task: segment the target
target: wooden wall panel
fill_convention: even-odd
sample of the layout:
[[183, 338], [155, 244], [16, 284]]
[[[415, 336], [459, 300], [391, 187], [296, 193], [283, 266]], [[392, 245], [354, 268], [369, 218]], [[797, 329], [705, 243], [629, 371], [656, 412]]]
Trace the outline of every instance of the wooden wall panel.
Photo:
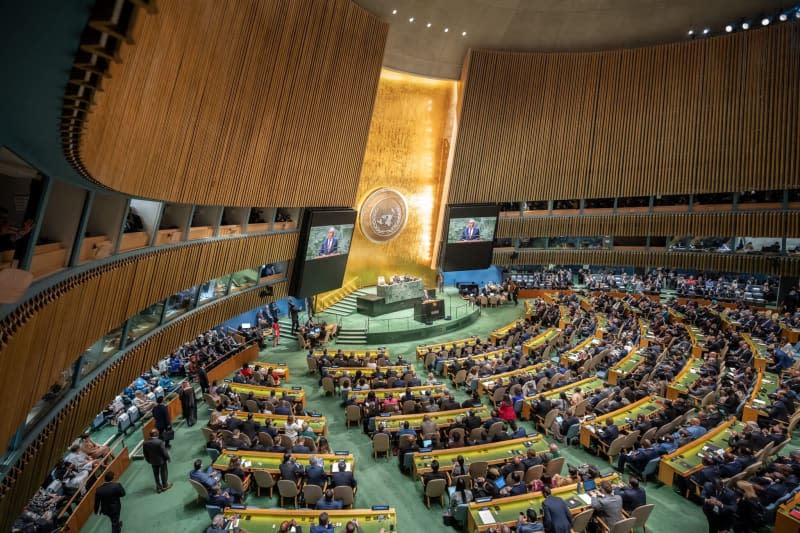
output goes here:
[[518, 250], [514, 259], [510, 258], [514, 250], [510, 248], [499, 248], [494, 251], [493, 264], [505, 266], [516, 265], [546, 265], [550, 264], [563, 265], [588, 265], [679, 268], [718, 272], [755, 273], [789, 276], [800, 276], [800, 257], [785, 257], [754, 256], [739, 254], [725, 254], [678, 252], [665, 252], [630, 250]]
[[500, 217], [497, 230], [497, 238], [518, 238], [558, 236], [665, 236], [728, 237], [732, 236], [800, 238], [800, 211], [790, 211], [758, 212], [715, 212], [673, 214], [667, 213], [639, 214], [623, 214], [603, 216], [565, 216], [510, 218]]
[[462, 78], [464, 90], [449, 193], [449, 203], [520, 201], [777, 189], [800, 187], [800, 26], [795, 21], [744, 32], [648, 48], [589, 53], [557, 54], [471, 50]]
[[[16, 406], [0, 419], [0, 442], [7, 443], [32, 407], [70, 364], [92, 344], [141, 310], [178, 292], [222, 275], [266, 263], [287, 261], [293, 258], [297, 245], [297, 234], [284, 234], [234, 238], [205, 243], [198, 243], [156, 251], [133, 258], [121, 260], [83, 273], [39, 294], [21, 305], [0, 323], [0, 402]], [[38, 371], [19, 373], [26, 368]]]
[[133, 195], [185, 203], [221, 205], [350, 206], [354, 202], [389, 25], [348, 0], [284, 0], [249, 2], [234, 0], [158, 0], [158, 14], [138, 17], [132, 32], [136, 44], [121, 47], [122, 63], [112, 65], [83, 131], [80, 147], [81, 168], [102, 185]]
[[[91, 422], [97, 414], [134, 379], [187, 340], [215, 325], [264, 303], [257, 290], [252, 290], [203, 307], [192, 313], [176, 320], [165, 327], [163, 331], [144, 341], [111, 365], [78, 393], [77, 397], [67, 404], [28, 449], [23, 454], [23, 458], [13, 467], [0, 486], [0, 530], [9, 531], [13, 522], [70, 444]], [[274, 286], [274, 298], [284, 298], [287, 294], [287, 283], [279, 283]], [[16, 372], [13, 379], [19, 379], [20, 374]]]

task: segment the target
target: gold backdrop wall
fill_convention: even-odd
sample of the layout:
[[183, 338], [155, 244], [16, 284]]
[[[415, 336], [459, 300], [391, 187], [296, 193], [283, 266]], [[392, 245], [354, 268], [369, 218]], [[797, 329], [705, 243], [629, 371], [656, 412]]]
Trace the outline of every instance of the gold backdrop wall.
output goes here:
[[456, 94], [456, 81], [438, 80], [394, 72], [384, 69], [380, 78], [357, 195], [356, 208], [360, 210], [362, 204], [371, 192], [386, 187], [394, 189], [405, 197], [408, 215], [405, 227], [394, 239], [379, 244], [366, 238], [357, 222], [347, 268], [345, 281], [358, 277], [360, 286], [375, 285], [378, 276], [389, 276], [396, 273], [409, 273], [423, 278], [428, 286], [435, 286], [436, 272], [430, 268], [434, 246], [434, 234], [438, 212], [442, 205], [442, 187], [450, 142]]

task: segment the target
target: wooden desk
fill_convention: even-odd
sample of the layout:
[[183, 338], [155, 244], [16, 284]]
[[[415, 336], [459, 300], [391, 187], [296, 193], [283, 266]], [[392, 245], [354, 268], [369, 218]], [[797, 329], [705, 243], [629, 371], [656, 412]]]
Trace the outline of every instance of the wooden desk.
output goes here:
[[232, 390], [238, 394], [244, 399], [252, 392], [256, 398], [271, 398], [273, 395], [278, 398], [286, 397], [293, 402], [298, 402], [305, 406], [306, 404], [305, 390], [301, 387], [293, 387], [289, 388], [281, 387], [270, 387], [230, 382], [228, 384]]
[[703, 360], [699, 358], [690, 358], [682, 369], [668, 385], [666, 392], [666, 398], [671, 400], [676, 399], [680, 396], [688, 394], [689, 388], [700, 378], [699, 369], [703, 364]]
[[632, 372], [642, 363], [647, 360], [644, 352], [640, 349], [631, 352], [609, 369], [608, 376], [608, 380], [611, 385], [618, 385], [622, 379]]
[[[73, 510], [62, 527], [61, 531], [67, 533], [78, 533], [94, 511], [94, 503], [96, 490], [105, 483], [102, 479], [98, 479], [95, 483], [90, 486], [81, 500]], [[130, 463], [130, 460], [127, 447], [123, 447], [109, 464], [103, 473], [110, 471], [115, 473], [115, 481], [119, 479], [121, 475], [127, 468]]]
[[696, 358], [701, 357], [706, 350], [705, 345], [705, 338], [701, 331], [696, 326], [684, 323], [684, 328], [688, 331], [692, 346], [692, 357]]
[[550, 361], [546, 361], [536, 364], [510, 371], [496, 374], [483, 378], [478, 381], [477, 392], [481, 394], [487, 393], [493, 391], [495, 387], [498, 383], [503, 383], [509, 380], [510, 378], [527, 374], [533, 375], [539, 372]]
[[451, 367], [462, 364], [469, 360], [475, 362], [483, 362], [497, 359], [501, 359], [512, 351], [508, 348], [502, 348], [479, 354], [470, 355], [446, 360], [443, 364], [442, 375], [449, 376], [452, 372]]
[[788, 342], [794, 345], [800, 340], [800, 329], [794, 329], [782, 323], [780, 324], [781, 330], [781, 336]]
[[561, 366], [567, 368], [572, 364], [577, 363], [579, 354], [593, 344], [600, 344], [602, 340], [593, 336], [589, 336], [574, 347], [560, 355], [560, 361]]
[[[378, 359], [381, 354], [388, 358], [390, 354], [389, 350], [383, 350], [341, 350], [342, 354], [345, 358], [352, 356], [357, 359], [361, 360], [368, 359], [373, 360]], [[327, 350], [327, 355], [332, 358], [337, 355], [338, 351], [334, 352], [326, 349], [314, 349], [312, 353], [313, 357], [320, 359]]]
[[243, 364], [248, 364], [254, 361], [258, 358], [259, 352], [258, 347], [254, 344], [246, 347], [240, 352], [232, 356], [207, 371], [209, 382], [216, 381], [221, 382], [230, 375], [241, 369]]
[[381, 367], [374, 369], [367, 367], [349, 367], [345, 366], [341, 367], [337, 366], [326, 367], [327, 375], [335, 380], [340, 380], [347, 377], [351, 378], [352, 385], [355, 385], [354, 379], [357, 372], [360, 372], [360, 376], [370, 381], [379, 369], [384, 374], [390, 371], [394, 371], [399, 376], [403, 376], [406, 372], [415, 371], [415, 367], [411, 365], [401, 365], [399, 366], [391, 366]]
[[[212, 466], [216, 469], [224, 472], [228, 467], [231, 456], [237, 456], [241, 458], [243, 471], [248, 472], [255, 470], [261, 470], [266, 471], [273, 475], [279, 475], [284, 453], [280, 452], [264, 452], [241, 450], [232, 450], [224, 449]], [[355, 472], [355, 460], [353, 455], [349, 453], [344, 455], [330, 454], [312, 454], [292, 453], [298, 464], [306, 467], [309, 463], [309, 459], [314, 456], [322, 458], [325, 471], [330, 473], [333, 465], [341, 460], [348, 462], [351, 466], [352, 471]]]
[[[306, 422], [311, 430], [318, 435], [328, 435], [327, 419], [323, 416], [294, 416], [295, 420]], [[253, 413], [253, 419], [264, 427], [267, 420], [280, 432], [284, 430], [288, 416], [271, 414]], [[247, 420], [249, 413], [242, 411], [236, 411], [227, 415], [243, 420]]]
[[589, 396], [595, 391], [605, 387], [605, 383], [602, 379], [595, 377], [591, 377], [559, 387], [546, 392], [536, 394], [530, 397], [525, 398], [522, 405], [521, 418], [524, 420], [531, 420], [533, 413], [531, 407], [531, 401], [539, 401], [543, 399], [554, 399], [559, 397], [561, 392], [567, 393], [568, 398], [579, 387], [585, 398]]
[[549, 328], [544, 332], [535, 337], [532, 338], [523, 343], [522, 350], [523, 355], [527, 355], [532, 351], [542, 345], [550, 342], [556, 339], [561, 334], [561, 330], [557, 328]]
[[319, 515], [325, 511], [328, 515], [331, 523], [335, 525], [336, 531], [343, 531], [347, 523], [355, 518], [365, 533], [378, 533], [382, 528], [388, 533], [392, 529], [397, 532], [396, 510], [391, 507], [387, 510], [377, 511], [365, 509], [315, 510], [301, 509], [259, 509], [249, 508], [244, 510], [225, 509], [224, 514], [227, 519], [239, 518], [238, 525], [249, 533], [275, 533], [283, 521], [294, 519], [299, 527], [305, 532], [309, 531], [311, 526], [319, 523]]
[[286, 382], [290, 381], [291, 374], [287, 363], [261, 362], [256, 363], [248, 365], [251, 369], [255, 368], [256, 364], [265, 372], [270, 368], [272, 368], [274, 373], [280, 378], [281, 382]]
[[775, 526], [774, 533], [797, 533], [800, 529], [800, 520], [791, 516], [789, 513], [796, 508], [800, 506], [800, 493], [796, 493], [794, 497], [779, 507], [776, 514]]
[[758, 339], [754, 339], [748, 333], [742, 333], [741, 336], [743, 340], [747, 343], [753, 354], [753, 362], [754, 368], [758, 371], [765, 371], [767, 366], [767, 362], [771, 359], [767, 348], [766, 344]]
[[605, 425], [605, 421], [610, 417], [617, 426], [622, 434], [627, 426], [641, 414], [650, 417], [661, 411], [664, 407], [662, 398], [654, 396], [646, 396], [638, 401], [623, 408], [598, 417], [593, 420], [581, 423], [580, 430], [580, 442], [583, 447], [589, 448], [592, 441], [597, 438], [594, 428], [602, 429]]
[[450, 349], [468, 346], [474, 346], [477, 342], [478, 338], [475, 336], [472, 337], [441, 343], [434, 344], [420, 345], [416, 348], [416, 355], [417, 359], [423, 359], [429, 351], [438, 352], [442, 350], [450, 350]]
[[528, 448], [532, 448], [538, 452], [548, 452], [549, 443], [538, 434], [534, 436], [530, 436], [478, 446], [469, 446], [425, 452], [414, 452], [413, 457], [413, 474], [415, 478], [431, 471], [430, 464], [433, 460], [439, 460], [441, 472], [450, 472], [453, 468], [454, 462], [458, 456], [463, 456], [466, 463], [480, 462], [486, 462], [491, 465], [502, 464], [516, 456], [526, 456]]
[[466, 408], [444, 411], [439, 411], [427, 413], [403, 414], [399, 414], [388, 416], [376, 416], [374, 419], [376, 429], [383, 423], [388, 433], [395, 433], [401, 429], [403, 423], [408, 421], [411, 429], [419, 429], [425, 415], [430, 416], [431, 420], [436, 423], [439, 428], [446, 428], [453, 424], [458, 416], [466, 416], [467, 412], [472, 411], [484, 421], [489, 420], [491, 413], [490, 408], [486, 405], [476, 408]]
[[698, 454], [703, 453], [703, 448], [710, 445], [720, 449], [728, 449], [728, 440], [732, 431], [740, 432], [746, 426], [733, 417], [714, 428], [698, 439], [688, 443], [669, 454], [662, 456], [659, 466], [658, 478], [660, 482], [671, 487], [676, 476], [687, 478], [702, 469], [702, 457]]
[[509, 331], [517, 327], [524, 327], [524, 321], [521, 317], [512, 322], [501, 327], [497, 328], [491, 332], [489, 338], [492, 343], [496, 345], [499, 340], [507, 335]]
[[[520, 513], [525, 513], [528, 508], [541, 509], [544, 498], [541, 492], [533, 492], [520, 495], [493, 499], [485, 503], [470, 503], [468, 518], [467, 533], [473, 533], [485, 531], [501, 522], [511, 527], [515, 525]], [[580, 503], [571, 507], [570, 512], [575, 515], [591, 506], [578, 498], [577, 485], [573, 484], [553, 489], [551, 494], [565, 500], [576, 499]], [[598, 486], [602, 481], [609, 481], [613, 483], [619, 480], [619, 475], [615, 473], [595, 480]], [[494, 522], [484, 523], [479, 515], [479, 511], [488, 511], [492, 516]]]
[[351, 390], [350, 397], [357, 403], [363, 403], [366, 399], [371, 391], [379, 401], [384, 399], [390, 394], [399, 400], [409, 388], [414, 398], [428, 397], [433, 398], [440, 398], [449, 392], [446, 384], [438, 384], [436, 385], [426, 385], [414, 387], [391, 388], [358, 390]]
[[759, 414], [766, 414], [765, 409], [771, 405], [772, 401], [769, 396], [777, 390], [779, 382], [779, 376], [775, 374], [766, 372], [759, 372], [757, 379], [750, 397], [744, 407], [742, 418], [743, 422], [757, 421]]

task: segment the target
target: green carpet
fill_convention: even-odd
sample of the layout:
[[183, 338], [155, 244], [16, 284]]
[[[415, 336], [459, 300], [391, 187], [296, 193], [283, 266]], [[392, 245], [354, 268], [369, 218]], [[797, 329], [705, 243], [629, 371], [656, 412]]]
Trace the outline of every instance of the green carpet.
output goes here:
[[[329, 439], [334, 450], [350, 450], [356, 457], [355, 471], [358, 484], [356, 507], [367, 508], [376, 504], [388, 504], [397, 510], [398, 531], [405, 533], [428, 532], [455, 532], [453, 528], [444, 526], [441, 518], [442, 510], [435, 504], [429, 511], [423, 504], [420, 485], [398, 471], [397, 458], [373, 460], [371, 453], [371, 440], [358, 428], [345, 429], [344, 413], [337, 399], [323, 397], [317, 384], [318, 376], [308, 376], [304, 352], [297, 350], [296, 342], [263, 351], [262, 360], [288, 363], [292, 374], [291, 385], [304, 387], [308, 400], [308, 408], [321, 411], [329, 420]], [[196, 502], [195, 492], [188, 482], [188, 473], [195, 458], [201, 457], [208, 464], [200, 426], [207, 421], [207, 413], [201, 408], [200, 423], [189, 429], [182, 423], [176, 426], [176, 438], [173, 442], [170, 478], [175, 487], [165, 493], [156, 495], [151, 468], [141, 460], [133, 462], [121, 480], [128, 494], [123, 501], [122, 519], [124, 531], [147, 532], [168, 531], [203, 532], [210, 522], [204, 506]], [[679, 496], [667, 487], [658, 488], [654, 481], [646, 485], [648, 503], [655, 503], [656, 507], [648, 523], [648, 531], [655, 533], [693, 533], [707, 530], [706, 522], [699, 506]], [[518, 308], [510, 305], [485, 310], [476, 323], [463, 330], [432, 338], [430, 342], [459, 338], [474, 334], [484, 337], [493, 329], [514, 320], [524, 309], [521, 302]], [[570, 464], [594, 463], [604, 469], [603, 460], [578, 449], [562, 449]], [[88, 532], [106, 532], [111, 528], [107, 517], [92, 516], [83, 529]], [[249, 496], [247, 506], [265, 508], [277, 506], [277, 490], [274, 498]], [[407, 354], [409, 360], [414, 360], [415, 343], [387, 345], [393, 355]], [[130, 447], [136, 446], [141, 433], [126, 439]]]

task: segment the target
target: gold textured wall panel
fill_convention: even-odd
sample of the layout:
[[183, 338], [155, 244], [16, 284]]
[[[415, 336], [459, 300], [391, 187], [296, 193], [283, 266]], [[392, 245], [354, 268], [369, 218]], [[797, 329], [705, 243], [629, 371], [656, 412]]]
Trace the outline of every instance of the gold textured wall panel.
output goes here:
[[[91, 422], [97, 414], [122, 390], [144, 371], [198, 333], [264, 303], [256, 289], [208, 305], [167, 325], [161, 332], [146, 340], [110, 366], [79, 392], [76, 398], [68, 403], [23, 454], [22, 459], [14, 465], [0, 487], [0, 530], [9, 531], [14, 520], [69, 445]], [[274, 285], [274, 298], [284, 298], [287, 294], [286, 282]], [[4, 374], [18, 380], [20, 373]], [[19, 413], [25, 414], [20, 405]]]
[[800, 257], [780, 257], [757, 255], [678, 252], [630, 250], [517, 250], [515, 258], [511, 257], [514, 250], [510, 248], [496, 248], [494, 252], [493, 263], [501, 266], [520, 265], [613, 265], [636, 267], [654, 267], [677, 268], [718, 272], [751, 273], [791, 276], [800, 276]]
[[600, 216], [500, 217], [496, 235], [501, 238], [517, 238], [560, 236], [671, 236], [720, 237], [727, 236], [772, 237], [800, 238], [800, 211], [751, 212], [682, 213], [623, 214]]
[[589, 53], [520, 53], [472, 50], [461, 80], [465, 85], [449, 195], [449, 203], [587, 198], [795, 188], [800, 185], [800, 27], [796, 21], [718, 37], [638, 49]]
[[[20, 426], [29, 411], [68, 366], [92, 344], [133, 315], [177, 292], [229, 273], [266, 263], [286, 261], [293, 259], [297, 245], [297, 233], [226, 239], [207, 243], [197, 243], [152, 252], [108, 264], [82, 273], [38, 294], [21, 305], [0, 323], [0, 401], [16, 406], [0, 418], [0, 442], [6, 443]], [[36, 373], [26, 373], [26, 380], [19, 380], [19, 368], [36, 368]]]
[[353, 204], [389, 25], [348, 0], [158, 0], [158, 14], [136, 17], [133, 33], [135, 44], [121, 47], [121, 64], [113, 64], [87, 120], [80, 144], [80, 160], [88, 173], [103, 185], [133, 195], [194, 204], [257, 206], [340, 206]]
[[[408, 208], [408, 220], [404, 229], [391, 241], [380, 243], [372, 242], [364, 234], [358, 224], [353, 240], [345, 280], [358, 276], [360, 285], [375, 285], [378, 276], [388, 276], [398, 273], [409, 273], [423, 278], [429, 283], [435, 282], [436, 274], [430, 267], [433, 251], [433, 242], [437, 216], [441, 206], [442, 184], [448, 153], [449, 139], [448, 124], [452, 124], [455, 103], [456, 81], [436, 80], [384, 70], [381, 76], [355, 205], [359, 208], [371, 192], [384, 187], [395, 189], [405, 197]], [[358, 217], [369, 216], [363, 210]]]

